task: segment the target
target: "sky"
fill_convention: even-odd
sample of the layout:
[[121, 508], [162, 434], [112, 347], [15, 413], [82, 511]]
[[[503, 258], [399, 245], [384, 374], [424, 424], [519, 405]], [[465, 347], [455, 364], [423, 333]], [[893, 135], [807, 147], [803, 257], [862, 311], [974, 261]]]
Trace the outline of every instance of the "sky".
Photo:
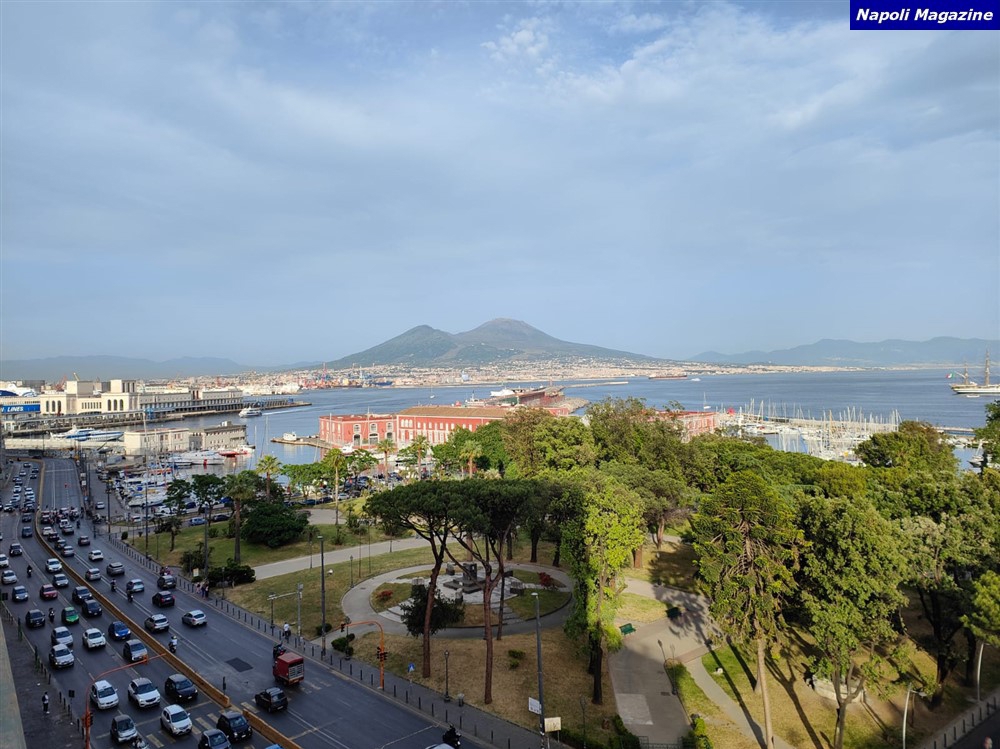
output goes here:
[[726, 353], [787, 348], [828, 338], [925, 340], [939, 335], [996, 338], [1000, 329], [1000, 37], [995, 31], [850, 31], [848, 2], [211, 2], [5, 2], [0, 10], [0, 359], [111, 354], [157, 360], [211, 355], [261, 367], [341, 358], [424, 324], [455, 334], [497, 317], [516, 318], [560, 339], [680, 360], [710, 349]]

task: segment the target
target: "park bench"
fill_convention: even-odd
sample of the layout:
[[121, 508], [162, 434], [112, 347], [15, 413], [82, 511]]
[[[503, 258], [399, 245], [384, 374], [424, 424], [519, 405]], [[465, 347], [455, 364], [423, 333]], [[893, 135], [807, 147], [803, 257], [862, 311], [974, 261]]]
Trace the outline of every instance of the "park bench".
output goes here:
[[627, 623], [620, 626], [619, 628], [623, 636], [624, 635], [628, 635], [633, 633], [636, 631], [634, 625], [631, 623]]

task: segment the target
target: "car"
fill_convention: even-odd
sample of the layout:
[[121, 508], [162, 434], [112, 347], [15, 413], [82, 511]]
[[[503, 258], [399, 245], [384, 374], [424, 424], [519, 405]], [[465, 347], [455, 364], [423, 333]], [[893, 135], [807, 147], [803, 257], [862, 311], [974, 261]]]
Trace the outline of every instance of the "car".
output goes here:
[[197, 516], [199, 517], [194, 517], [190, 518], [188, 522], [189, 526], [198, 526], [205, 525], [207, 521], [204, 517]]
[[111, 683], [103, 679], [94, 682], [91, 687], [90, 694], [90, 699], [96, 708], [100, 710], [115, 708], [119, 703], [119, 699], [117, 691]]
[[251, 738], [253, 732], [249, 722], [241, 712], [234, 710], [226, 710], [221, 713], [218, 719], [216, 727], [224, 733], [231, 742], [239, 741]]
[[87, 546], [91, 545], [91, 540], [89, 536], [79, 536], [77, 542], [78, 546]]
[[69, 587], [69, 579], [64, 573], [59, 573], [53, 576], [53, 585], [57, 588]]
[[1, 553], [0, 554], [0, 569], [7, 568], [9, 567], [9, 560], [7, 556]]
[[217, 729], [208, 729], [202, 733], [201, 737], [198, 744], [198, 749], [231, 749], [231, 744], [225, 733]]
[[31, 525], [26, 525], [21, 527], [21, 538], [31, 538], [33, 535], [33, 529]]
[[53, 668], [61, 668], [72, 667], [75, 663], [75, 658], [72, 651], [64, 645], [55, 645], [50, 649], [49, 656], [49, 662]]
[[162, 590], [172, 589], [176, 588], [177, 584], [176, 578], [171, 574], [161, 574], [157, 580], [157, 587]]
[[84, 648], [88, 650], [105, 647], [107, 643], [107, 641], [103, 633], [98, 628], [90, 628], [85, 631], [81, 637]]
[[278, 687], [270, 687], [254, 695], [254, 700], [257, 706], [270, 712], [274, 711], [287, 709], [288, 705], [287, 697], [284, 691]]
[[193, 700], [197, 698], [199, 693], [193, 682], [187, 677], [181, 674], [172, 674], [166, 678], [164, 685], [164, 694], [176, 702]]
[[104, 561], [104, 556], [102, 550], [98, 549], [93, 549], [88, 552], [88, 560], [92, 562]]
[[182, 621], [185, 625], [193, 627], [204, 626], [207, 622], [207, 618], [204, 612], [196, 609], [185, 613], [182, 617]]
[[153, 604], [159, 607], [173, 607], [176, 602], [172, 593], [161, 591], [154, 594], [151, 599]]
[[144, 625], [147, 630], [153, 632], [158, 632], [167, 631], [169, 628], [169, 621], [163, 614], [155, 614], [148, 616], [145, 620]]
[[167, 732], [176, 737], [191, 733], [193, 726], [192, 721], [186, 710], [175, 704], [165, 706], [161, 712], [160, 721], [161, 725]]
[[0, 582], [5, 585], [11, 584], [15, 584], [19, 581], [16, 574], [12, 569], [5, 569], [1, 575], [0, 573]]
[[79, 612], [72, 606], [64, 607], [61, 613], [61, 619], [64, 624], [74, 624], [79, 623], [80, 617]]
[[131, 632], [128, 626], [124, 623], [120, 621], [113, 621], [108, 627], [108, 637], [112, 640], [119, 641], [128, 640], [131, 636]]
[[11, 543], [9, 547], [8, 555], [12, 557], [15, 556], [19, 556], [23, 555], [23, 548], [20, 543]]
[[72, 595], [72, 600], [76, 603], [83, 603], [84, 601], [93, 597], [90, 589], [84, 586], [75, 586]]
[[88, 618], [93, 618], [101, 616], [103, 613], [103, 608], [99, 602], [92, 598], [91, 598], [84, 601], [81, 605], [81, 610], [83, 615]]
[[63, 572], [63, 568], [62, 564], [60, 560], [56, 558], [48, 558], [45, 564], [45, 568], [46, 572], [51, 574]]
[[42, 600], [50, 600], [58, 597], [58, 592], [54, 586], [50, 584], [42, 584], [39, 595]]
[[60, 554], [65, 558], [74, 557], [76, 553], [73, 547], [68, 545], [64, 545], [60, 550]]
[[97, 510], [104, 510], [106, 506], [104, 502], [96, 502], [94, 506], [96, 511]]
[[45, 615], [40, 609], [32, 609], [25, 613], [25, 624], [27, 628], [35, 628], [44, 627], [45, 623]]
[[63, 535], [73, 535], [75, 531], [73, 526], [71, 522], [60, 523], [60, 530]]
[[124, 714], [119, 714], [112, 720], [110, 732], [111, 737], [116, 744], [120, 744], [133, 741], [138, 735], [138, 731], [131, 717]]
[[159, 704], [161, 699], [160, 694], [153, 683], [147, 677], [139, 677], [130, 681], [128, 688], [128, 697], [130, 701], [138, 707], [150, 707]]
[[109, 577], [121, 576], [125, 574], [124, 564], [117, 562], [111, 562], [106, 567], [106, 572]]
[[144, 582], [140, 579], [130, 579], [126, 584], [126, 592], [130, 592], [134, 594], [140, 593], [144, 592]]
[[21, 585], [16, 585], [12, 590], [11, 597], [14, 602], [19, 602], [28, 600], [29, 596], [26, 586]]
[[74, 639], [72, 634], [68, 628], [64, 626], [59, 626], [54, 628], [50, 635], [50, 640], [52, 645], [62, 644], [70, 648], [74, 647], [73, 646]]
[[141, 661], [145, 661], [148, 657], [148, 652], [145, 645], [141, 641], [134, 639], [128, 639], [123, 646], [123, 656], [127, 663], [133, 663]]
[[89, 581], [99, 581], [101, 578], [101, 571], [97, 568], [89, 568], [85, 573], [85, 579]]

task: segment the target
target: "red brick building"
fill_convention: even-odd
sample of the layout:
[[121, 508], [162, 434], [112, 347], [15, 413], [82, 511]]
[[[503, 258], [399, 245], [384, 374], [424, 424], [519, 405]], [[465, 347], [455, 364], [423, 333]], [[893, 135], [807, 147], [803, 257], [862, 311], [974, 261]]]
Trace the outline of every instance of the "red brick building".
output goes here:
[[379, 442], [385, 439], [389, 439], [401, 446], [396, 429], [396, 416], [391, 414], [367, 414], [363, 415], [324, 415], [319, 418], [319, 438], [328, 443], [339, 447], [350, 446], [354, 448], [372, 449]]

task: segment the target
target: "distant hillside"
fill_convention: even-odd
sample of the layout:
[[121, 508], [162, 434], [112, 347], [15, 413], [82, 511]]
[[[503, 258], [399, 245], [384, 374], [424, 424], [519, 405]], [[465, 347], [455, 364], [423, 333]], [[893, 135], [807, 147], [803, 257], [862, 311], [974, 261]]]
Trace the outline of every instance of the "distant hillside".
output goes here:
[[75, 373], [82, 380], [139, 379], [167, 379], [184, 377], [235, 374], [246, 371], [250, 368], [227, 359], [183, 357], [159, 362], [146, 359], [100, 355], [96, 356], [67, 356], [38, 359], [0, 361], [0, 380], [44, 380], [50, 382], [58, 382], [64, 377], [73, 379]]
[[648, 356], [559, 340], [542, 332], [523, 322], [502, 318], [490, 321], [470, 331], [452, 334], [423, 325], [411, 329], [381, 344], [330, 363], [333, 368], [347, 368], [353, 365], [407, 365], [424, 367], [443, 366], [472, 366], [496, 363], [567, 358], [610, 359], [657, 362]]
[[799, 366], [886, 367], [910, 365], [924, 365], [957, 366], [967, 363], [971, 366], [980, 366], [988, 349], [1000, 358], [1000, 340], [964, 339], [949, 337], [939, 337], [926, 341], [889, 340], [870, 343], [825, 339], [815, 343], [777, 351], [752, 351], [736, 354], [722, 354], [714, 351], [704, 352], [691, 357], [692, 361], [725, 364], [769, 364]]

